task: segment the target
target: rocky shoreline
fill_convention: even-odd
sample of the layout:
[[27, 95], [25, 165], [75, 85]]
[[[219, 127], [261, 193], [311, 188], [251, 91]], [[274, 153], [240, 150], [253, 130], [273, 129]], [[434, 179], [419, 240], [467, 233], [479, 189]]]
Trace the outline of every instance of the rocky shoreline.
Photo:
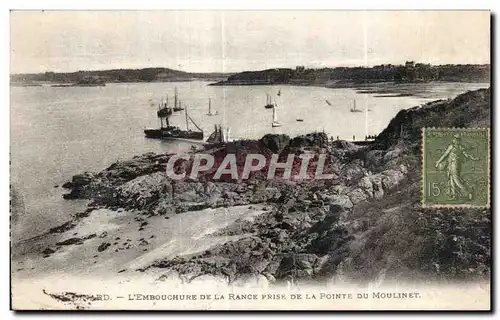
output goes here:
[[[237, 240], [220, 243], [206, 250], [172, 258], [160, 259], [136, 271], [155, 270], [164, 280], [174, 275], [187, 281], [206, 276], [223, 278], [232, 283], [254, 280], [278, 283], [286, 281], [311, 282], [345, 279], [371, 281], [389, 276], [393, 279], [420, 278], [449, 278], [466, 279], [489, 277], [491, 211], [487, 209], [464, 209], [459, 216], [447, 209], [425, 210], [420, 207], [420, 131], [422, 127], [490, 127], [490, 88], [465, 93], [450, 101], [434, 101], [422, 106], [400, 111], [372, 145], [361, 148], [346, 141], [330, 141], [324, 133], [314, 133], [294, 138], [283, 135], [267, 135], [261, 139], [211, 145], [193, 151], [213, 154], [216, 160], [229, 153], [236, 153], [237, 161], [249, 153], [260, 153], [269, 158], [271, 154], [309, 153], [317, 158], [320, 153], [327, 156], [326, 171], [332, 173], [334, 178], [330, 180], [306, 180], [264, 179], [267, 167], [252, 174], [248, 180], [240, 181], [213, 178], [213, 172], [207, 172], [197, 180], [172, 181], [166, 174], [166, 165], [172, 154], [146, 154], [115, 163], [99, 173], [86, 172], [75, 176], [63, 186], [70, 190], [65, 199], [90, 199], [89, 208], [61, 226], [51, 229], [50, 233], [68, 232], [96, 209], [127, 210], [137, 212], [139, 233], [147, 224], [149, 219], [160, 216], [167, 218], [189, 211], [240, 206], [265, 205], [266, 211], [252, 219], [239, 219], [212, 235], [238, 236]], [[62, 245], [74, 245], [86, 239], [66, 239]], [[98, 248], [106, 251], [109, 246], [104, 241]], [[178, 166], [189, 168], [191, 162], [185, 161]], [[457, 238], [462, 241], [457, 252]], [[41, 254], [51, 256], [51, 249]]]

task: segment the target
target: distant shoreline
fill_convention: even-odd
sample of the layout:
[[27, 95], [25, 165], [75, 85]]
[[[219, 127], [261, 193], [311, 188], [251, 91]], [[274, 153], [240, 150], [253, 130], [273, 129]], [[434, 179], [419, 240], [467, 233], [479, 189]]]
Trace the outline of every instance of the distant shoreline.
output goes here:
[[171, 82], [204, 81], [214, 81], [211, 86], [248, 85], [279, 85], [318, 86], [330, 88], [349, 88], [376, 83], [425, 83], [437, 81], [456, 82], [490, 82], [490, 64], [475, 65], [471, 64], [435, 65], [420, 63], [413, 61], [407, 61], [400, 65], [385, 64], [372, 67], [338, 67], [314, 69], [309, 69], [302, 66], [297, 66], [293, 69], [289, 68], [278, 68], [255, 71], [247, 71], [232, 73], [194, 73], [166, 68], [120, 69], [58, 73], [54, 72], [11, 74], [10, 79], [11, 86], [28, 86], [42, 83], [57, 84], [97, 83]]
[[[83, 86], [81, 87], [90, 86], [103, 86], [101, 85], [79, 84], [74, 82], [42, 81], [34, 81], [32, 82], [10, 82], [10, 87], [39, 87], [45, 85], [53, 87], [68, 87]], [[128, 81], [108, 81], [104, 84], [115, 84], [138, 83], [162, 83], [183, 82], [187, 82], [202, 81], [207, 82], [218, 81], [221, 79], [206, 79], [193, 78], [189, 79], [174, 79], [151, 81], [142, 81], [138, 80]]]
[[489, 83], [483, 80], [473, 81], [465, 79], [463, 80], [453, 80], [455, 81], [447, 80], [419, 81], [409, 82], [386, 81], [368, 82], [338, 82], [334, 81], [316, 82], [304, 82], [282, 83], [268, 83], [250, 82], [232, 82], [222, 81], [214, 83], [209, 84], [209, 86], [313, 86], [329, 88], [346, 88], [367, 87], [381, 85], [414, 85], [421, 84], [444, 83]]
[[191, 73], [165, 68], [146, 68], [142, 69], [120, 69], [70, 72], [64, 72], [58, 73], [54, 72], [10, 74], [10, 81], [11, 85], [21, 86], [25, 84], [77, 84], [81, 82], [88, 83], [122, 83], [145, 82], [168, 82], [191, 81], [201, 80], [212, 81], [219, 81], [226, 80], [233, 74], [229, 73]]

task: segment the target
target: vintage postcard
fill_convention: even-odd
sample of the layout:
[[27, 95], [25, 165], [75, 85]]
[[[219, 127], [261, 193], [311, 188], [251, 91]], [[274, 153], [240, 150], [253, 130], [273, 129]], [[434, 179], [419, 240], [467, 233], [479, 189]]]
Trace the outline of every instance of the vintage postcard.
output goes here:
[[21, 310], [491, 310], [491, 164], [490, 11], [471, 11], [31, 11], [13, 10], [10, 14], [10, 89], [11, 309]]

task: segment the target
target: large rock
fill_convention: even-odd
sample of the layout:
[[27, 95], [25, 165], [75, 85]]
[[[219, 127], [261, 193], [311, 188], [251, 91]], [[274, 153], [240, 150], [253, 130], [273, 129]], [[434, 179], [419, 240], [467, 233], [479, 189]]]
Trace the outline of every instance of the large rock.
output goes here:
[[106, 250], [107, 248], [111, 246], [111, 244], [107, 242], [103, 242], [105, 243], [100, 244], [97, 249], [98, 252], [101, 252]]
[[143, 155], [134, 157], [133, 159], [125, 161], [118, 161], [99, 174], [108, 179], [111, 179], [120, 181], [129, 181], [143, 175], [155, 172], [163, 171], [166, 167], [166, 163], [169, 157], [168, 155], [157, 155], [153, 153], [147, 153]]
[[364, 176], [358, 181], [358, 186], [368, 197], [372, 197], [378, 199], [383, 198], [385, 191], [389, 190], [395, 187], [406, 177], [407, 173], [407, 166], [401, 165], [396, 169], [389, 169], [377, 174], [368, 173]]
[[267, 134], [259, 140], [269, 149], [274, 153], [280, 153], [289, 142], [291, 138], [287, 135], [283, 134]]
[[332, 212], [336, 212], [347, 211], [351, 209], [352, 209], [353, 205], [352, 201], [350, 199], [347, 195], [331, 195], [329, 196], [324, 196], [324, 200], [327, 205], [329, 205], [329, 211]]
[[117, 197], [122, 200], [125, 206], [138, 209], [142, 209], [146, 206], [157, 200], [161, 197], [165, 201], [171, 201], [172, 197], [172, 190], [171, 183], [163, 172], [157, 172], [152, 174], [138, 177], [124, 184], [117, 188]]
[[384, 192], [382, 184], [382, 175], [380, 174], [367, 174], [366, 176], [362, 177], [359, 181], [358, 185], [369, 197], [373, 197], [378, 199], [382, 197], [384, 194]]
[[343, 140], [335, 140], [333, 144], [333, 147], [337, 149], [350, 150], [350, 151], [359, 149], [360, 147], [351, 142]]
[[291, 147], [299, 147], [297, 148], [306, 147], [316, 147], [323, 148], [327, 147], [328, 143], [328, 136], [323, 132], [316, 132], [309, 134], [305, 135], [296, 137], [292, 139], [289, 143], [290, 148]]
[[83, 174], [79, 174], [72, 177], [72, 181], [64, 184], [63, 187], [66, 188], [71, 189], [71, 192], [63, 195], [64, 199], [80, 199], [85, 198], [89, 199], [93, 197], [95, 189], [93, 186], [97, 184], [98, 180], [95, 175], [89, 172], [84, 172]]
[[85, 173], [73, 176], [72, 181], [72, 183], [74, 186], [85, 185], [91, 182], [94, 177], [94, 176], [92, 173], [88, 172], [83, 172]]
[[87, 185], [94, 179], [94, 175], [92, 173], [88, 172], [84, 172], [84, 173], [73, 176], [71, 182], [67, 182], [63, 184], [63, 187], [68, 189], [81, 187]]
[[393, 188], [401, 182], [406, 176], [408, 172], [408, 170], [406, 166], [402, 165], [400, 165], [398, 169], [400, 170], [392, 170], [394, 169], [387, 170], [382, 173], [382, 185], [384, 189], [391, 189]]

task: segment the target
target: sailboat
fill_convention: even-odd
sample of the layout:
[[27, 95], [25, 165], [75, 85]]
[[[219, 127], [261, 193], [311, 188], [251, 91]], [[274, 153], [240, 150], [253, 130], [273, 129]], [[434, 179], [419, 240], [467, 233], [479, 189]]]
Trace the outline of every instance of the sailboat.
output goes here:
[[353, 99], [353, 108], [350, 109], [350, 112], [364, 112], [361, 110], [356, 108], [356, 101], [357, 100]]
[[281, 126], [281, 122], [280, 124], [277, 117], [277, 106], [275, 103], [273, 106], [273, 118], [272, 127], [279, 127]]
[[209, 97], [209, 107], [207, 115], [210, 116], [218, 115], [218, 111], [215, 111], [215, 113], [212, 112], [211, 105], [211, 100]]
[[180, 111], [185, 110], [181, 107], [180, 100], [178, 98], [177, 86], [175, 89], [174, 104], [173, 112], [174, 111]]
[[277, 96], [281, 96], [281, 90], [279, 90], [277, 94]]
[[215, 126], [214, 124], [215, 129], [213, 133], [211, 134], [207, 140], [207, 143], [217, 143], [233, 141], [230, 137], [230, 133], [231, 131], [230, 127], [224, 127], [220, 124], [216, 124]]
[[265, 108], [268, 109], [274, 108], [274, 106], [271, 101], [271, 97], [268, 93], [267, 95], [267, 99], [266, 103]]

